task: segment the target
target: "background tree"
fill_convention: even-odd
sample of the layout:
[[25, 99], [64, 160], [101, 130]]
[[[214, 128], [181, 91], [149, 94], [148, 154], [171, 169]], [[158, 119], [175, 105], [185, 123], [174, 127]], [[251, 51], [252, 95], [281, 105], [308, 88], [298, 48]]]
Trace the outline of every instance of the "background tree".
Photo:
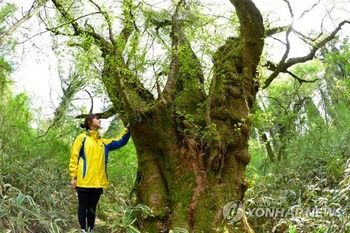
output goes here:
[[[313, 232], [322, 231], [345, 232], [349, 231], [347, 224], [349, 211], [348, 207], [342, 208], [343, 216], [347, 219], [336, 220], [339, 216], [332, 214], [311, 215], [307, 211], [325, 207], [331, 209], [336, 206], [347, 206], [341, 203], [345, 200], [343, 195], [347, 195], [344, 186], [349, 180], [348, 169], [349, 151], [349, 111], [347, 103], [349, 99], [347, 84], [345, 85], [348, 76], [334, 71], [328, 72], [331, 67], [335, 68], [342, 63], [342, 58], [347, 56], [347, 40], [335, 40], [324, 48], [315, 60], [306, 64], [295, 67], [292, 71], [299, 77], [316, 81], [312, 83], [303, 83], [298, 92], [299, 97], [308, 97], [299, 113], [295, 118], [295, 128], [291, 130], [293, 136], [285, 146], [285, 156], [282, 162], [268, 163], [268, 157], [264, 155], [264, 151], [258, 143], [256, 138], [250, 138], [250, 150], [253, 154], [252, 162], [248, 166], [248, 176], [252, 184], [246, 195], [247, 204], [246, 208], [252, 211], [257, 208], [275, 208], [289, 210], [293, 208], [300, 208], [304, 214], [293, 214], [293, 219], [288, 217], [271, 217], [267, 215], [260, 217], [253, 215], [249, 219], [256, 232], [277, 231]], [[277, 106], [271, 107], [276, 103], [268, 97], [279, 97], [278, 102], [284, 104], [289, 103], [289, 99], [278, 93], [282, 90], [292, 93], [296, 93], [291, 83], [300, 86], [296, 79], [284, 77], [276, 81], [266, 90], [259, 94], [265, 97], [263, 101], [267, 106], [264, 112], [259, 110], [254, 112], [254, 127], [258, 128], [259, 132], [267, 132], [275, 128], [274, 123], [277, 118], [281, 118], [279, 122], [283, 124], [287, 119], [277, 113]], [[270, 133], [270, 140], [273, 144], [273, 149], [278, 148], [275, 142], [280, 137]], [[329, 86], [325, 83], [325, 79], [334, 84]], [[334, 48], [338, 48], [335, 53], [328, 51], [334, 51]], [[334, 59], [334, 55], [341, 59]]]

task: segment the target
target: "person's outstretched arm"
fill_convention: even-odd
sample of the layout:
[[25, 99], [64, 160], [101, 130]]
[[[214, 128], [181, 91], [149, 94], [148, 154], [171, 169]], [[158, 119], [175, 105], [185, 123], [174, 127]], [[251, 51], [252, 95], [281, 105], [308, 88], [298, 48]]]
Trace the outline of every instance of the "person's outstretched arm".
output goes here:
[[108, 139], [102, 139], [104, 144], [105, 144], [107, 148], [108, 146], [108, 150], [115, 150], [127, 144], [128, 141], [130, 137], [130, 131], [127, 127], [121, 134], [114, 138]]

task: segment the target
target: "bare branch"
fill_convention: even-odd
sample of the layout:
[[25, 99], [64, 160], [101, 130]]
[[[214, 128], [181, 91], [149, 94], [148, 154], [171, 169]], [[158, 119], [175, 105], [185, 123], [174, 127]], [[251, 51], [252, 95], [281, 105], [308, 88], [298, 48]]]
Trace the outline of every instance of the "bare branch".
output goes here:
[[293, 58], [288, 59], [286, 63], [287, 68], [299, 63], [305, 62], [312, 59], [317, 51], [319, 49], [326, 45], [328, 42], [332, 40], [345, 24], [350, 24], [350, 22], [349, 20], [345, 20], [340, 23], [339, 24], [330, 35], [329, 35], [319, 42], [315, 44], [310, 52], [310, 53], [305, 56], [301, 57]]
[[332, 40], [345, 24], [350, 24], [350, 20], [345, 20], [338, 24], [338, 25], [332, 32], [332, 33], [313, 45], [312, 48], [309, 53], [304, 56], [292, 58], [290, 58], [284, 62], [280, 62], [279, 64], [273, 72], [265, 82], [263, 88], [267, 88], [271, 83], [278, 75], [281, 72], [286, 72], [288, 68], [289, 68], [296, 64], [305, 62], [313, 59], [317, 51], [324, 46], [330, 41]]
[[289, 12], [291, 16], [292, 19], [294, 19], [294, 13], [289, 1], [287, 0], [282, 0], [287, 4], [289, 11]]
[[278, 26], [280, 27], [276, 27], [270, 28], [265, 30], [265, 36], [268, 37], [269, 37], [276, 34], [287, 31], [290, 27], [291, 26]]
[[[327, 14], [331, 20], [334, 26], [336, 26], [336, 23], [335, 23], [333, 18], [331, 14], [331, 12], [335, 9], [335, 5], [333, 5], [331, 9], [327, 10], [329, 9], [326, 9]], [[322, 22], [323, 24], [323, 21]]]
[[286, 45], [286, 43], [282, 40], [273, 36], [270, 37], [275, 40], [284, 45]]
[[[114, 108], [111, 108], [106, 111], [101, 113], [95, 113], [95, 116], [96, 114], [99, 118], [103, 119], [106, 119], [115, 115], [116, 115], [117, 112], [116, 111]], [[88, 114], [81, 114], [79, 115], [78, 115], [74, 118], [86, 118], [87, 115], [88, 117]]]
[[307, 83], [313, 83], [319, 80], [317, 79], [309, 80], [305, 80], [299, 77], [293, 73], [287, 70], [283, 72], [286, 73], [293, 77], [294, 78], [300, 83], [298, 84]]
[[307, 36], [296, 30], [293, 30], [294, 33], [302, 40], [306, 43], [312, 46], [312, 42], [313, 43], [319, 39], [323, 34], [323, 32], [321, 32], [314, 38], [310, 38], [312, 37]]
[[28, 20], [39, 11], [39, 9], [48, 1], [38, 1], [36, 0], [28, 11], [22, 18], [18, 20], [4, 33], [0, 36], [0, 46], [19, 28], [22, 24]]
[[292, 30], [292, 25], [290, 25], [286, 33], [286, 49], [279, 63], [275, 68], [273, 72], [270, 76], [271, 77], [277, 77], [277, 76], [281, 71], [282, 68], [285, 63], [285, 62], [288, 57], [290, 49], [290, 45], [289, 36]]
[[[322, 30], [320, 32], [315, 38], [311, 38], [310, 36], [307, 36], [298, 31], [294, 29], [293, 30], [294, 34], [295, 32], [297, 36], [306, 43], [310, 45], [312, 45], [312, 43], [318, 40], [324, 33], [323, 28], [324, 30], [324, 22], [327, 17], [327, 15], [331, 18], [330, 12], [334, 9], [334, 5], [331, 10], [327, 10], [327, 14], [322, 18], [320, 29]], [[303, 12], [299, 19], [308, 12], [310, 12], [318, 3], [319, 5], [320, 0], [316, 3], [309, 9]], [[333, 19], [332, 21], [335, 26]]]
[[284, 54], [281, 59], [280, 64], [280, 65], [284, 63], [288, 56], [290, 51], [290, 45], [289, 36], [292, 30], [292, 25], [290, 25], [286, 33], [286, 49]]
[[309, 9], [307, 9], [304, 11], [302, 13], [299, 17], [298, 20], [299, 20], [303, 17], [308, 13], [312, 11], [316, 6], [320, 4], [320, 0], [318, 0], [318, 2], [313, 4]]
[[112, 43], [115, 44], [114, 36], [113, 34], [112, 27], [112, 23], [111, 18], [110, 18], [108, 13], [105, 11], [103, 11], [101, 7], [96, 3], [92, 0], [89, 0], [101, 13], [105, 19], [107, 23], [108, 27], [109, 35], [109, 37]]
[[[288, 70], [279, 71], [282, 73], [286, 73], [288, 74], [297, 80], [300, 84], [303, 83], [312, 83], [318, 80], [319, 79], [309, 80], [305, 80], [299, 77], [290, 71]], [[264, 64], [264, 68], [265, 66], [268, 70], [275, 71], [277, 69], [277, 65], [270, 61], [268, 61]]]

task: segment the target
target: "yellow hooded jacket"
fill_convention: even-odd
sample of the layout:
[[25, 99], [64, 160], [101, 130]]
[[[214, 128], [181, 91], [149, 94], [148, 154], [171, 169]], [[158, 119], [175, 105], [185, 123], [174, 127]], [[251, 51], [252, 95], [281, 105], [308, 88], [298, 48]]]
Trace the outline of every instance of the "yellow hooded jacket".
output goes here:
[[69, 167], [69, 174], [72, 179], [77, 179], [77, 187], [92, 188], [106, 188], [108, 185], [108, 178], [107, 171], [108, 155], [109, 151], [115, 150], [125, 145], [128, 141], [130, 137], [130, 131], [126, 128], [120, 135], [114, 138], [110, 139], [101, 138], [97, 131], [87, 131], [79, 135], [75, 140], [72, 146]]

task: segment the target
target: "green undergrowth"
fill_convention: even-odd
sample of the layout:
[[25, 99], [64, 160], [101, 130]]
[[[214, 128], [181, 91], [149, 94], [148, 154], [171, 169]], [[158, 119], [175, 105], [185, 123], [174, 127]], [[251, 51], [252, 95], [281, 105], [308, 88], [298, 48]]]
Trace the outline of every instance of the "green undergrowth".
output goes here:
[[250, 146], [252, 160], [248, 167], [247, 175], [250, 181], [250, 187], [246, 194], [246, 213], [251, 224], [256, 232], [300, 232], [321, 233], [336, 232], [345, 233], [350, 232], [350, 207], [349, 203], [350, 165], [350, 148], [348, 143], [350, 139], [350, 131], [347, 126], [350, 121], [347, 116], [343, 115], [342, 120], [324, 127], [313, 125], [302, 135], [290, 141], [287, 148], [285, 158], [280, 161], [270, 162], [265, 153], [263, 145], [251, 139]]
[[[35, 154], [27, 155], [9, 155], [3, 152], [0, 153], [1, 170], [0, 171], [0, 232], [38, 232], [43, 233], [47, 232], [51, 233], [58, 232], [76, 232], [79, 228], [76, 215], [77, 199], [75, 191], [70, 188], [68, 175], [69, 144], [60, 155], [55, 154], [54, 157], [40, 156]], [[126, 147], [110, 154], [109, 171], [110, 187], [104, 191], [98, 208], [96, 232], [138, 232], [136, 231], [127, 231], [132, 229], [132, 225], [136, 219], [136, 213], [141, 213], [149, 211], [146, 206], [138, 206], [135, 210], [129, 198], [129, 194], [133, 185], [136, 167], [136, 161], [134, 149], [132, 141]]]

